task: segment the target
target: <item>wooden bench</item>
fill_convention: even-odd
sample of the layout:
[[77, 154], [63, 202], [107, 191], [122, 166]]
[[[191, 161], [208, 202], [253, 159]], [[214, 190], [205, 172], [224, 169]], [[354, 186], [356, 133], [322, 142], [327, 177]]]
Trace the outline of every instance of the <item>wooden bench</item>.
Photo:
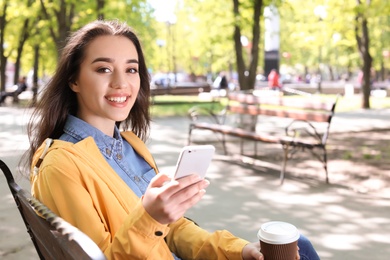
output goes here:
[[[257, 142], [281, 144], [283, 151], [283, 163], [281, 168], [280, 177], [281, 185], [284, 180], [286, 167], [288, 159], [299, 150], [309, 150], [317, 159], [323, 163], [323, 167], [326, 175], [326, 183], [329, 182], [328, 174], [326, 145], [332, 118], [334, 114], [337, 98], [333, 101], [329, 102], [321, 101], [313, 97], [301, 98], [294, 98], [276, 95], [262, 95], [262, 91], [255, 91], [251, 92], [232, 92], [228, 94], [228, 103], [225, 109], [220, 113], [215, 113], [208, 111], [214, 122], [204, 122], [199, 120], [201, 112], [195, 107], [189, 110], [189, 115], [192, 121], [189, 126], [188, 144], [193, 143], [192, 136], [194, 130], [209, 130], [222, 135], [221, 140], [225, 154], [227, 154], [226, 141], [226, 136], [228, 135], [240, 138], [240, 154], [244, 155], [243, 146], [243, 140], [250, 140], [255, 141], [255, 158], [257, 154]], [[261, 131], [255, 129], [262, 125], [261, 120], [265, 116], [280, 117], [290, 119], [283, 128], [282, 132], [272, 132], [262, 129]], [[225, 123], [227, 116], [234, 114], [239, 120], [237, 124], [233, 125]], [[320, 123], [325, 124], [322, 133], [314, 123]], [[245, 118], [249, 118], [249, 124], [245, 123]]]
[[4, 162], [0, 159], [0, 167], [6, 177], [7, 182], [28, 232], [35, 247], [40, 259], [62, 259], [66, 260], [77, 259], [87, 260], [92, 259], [106, 259], [99, 247], [86, 235], [78, 229], [56, 215], [43, 204], [33, 197], [16, 183], [10, 170]]

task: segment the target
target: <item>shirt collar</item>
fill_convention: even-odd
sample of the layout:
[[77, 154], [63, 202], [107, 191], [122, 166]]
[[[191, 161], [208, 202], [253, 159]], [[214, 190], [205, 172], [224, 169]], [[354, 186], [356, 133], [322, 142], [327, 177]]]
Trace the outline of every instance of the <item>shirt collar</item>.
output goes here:
[[84, 121], [83, 120], [72, 115], [68, 115], [67, 120], [64, 127], [64, 132], [79, 141], [80, 141], [88, 137], [92, 137], [102, 153], [107, 157], [111, 158], [113, 153], [112, 152], [115, 146], [124, 147], [122, 146], [123, 140], [121, 136], [119, 129], [115, 125], [114, 132], [114, 137], [109, 136], [103, 133], [103, 132]]

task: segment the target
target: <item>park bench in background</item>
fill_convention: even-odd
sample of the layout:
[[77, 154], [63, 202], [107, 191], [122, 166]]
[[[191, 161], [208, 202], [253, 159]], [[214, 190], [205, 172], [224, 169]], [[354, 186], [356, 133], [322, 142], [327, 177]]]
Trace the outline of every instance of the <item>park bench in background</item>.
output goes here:
[[95, 259], [106, 259], [99, 247], [86, 235], [76, 228], [61, 218], [57, 216], [44, 205], [24, 190], [16, 183], [10, 170], [6, 164], [0, 160], [0, 167], [6, 177], [8, 185], [10, 189], [28, 232], [36, 249], [40, 259], [54, 259], [58, 260], [63, 259], [69, 260], [74, 259], [80, 260]]
[[[331, 121], [334, 114], [337, 98], [333, 101], [329, 102], [319, 100], [313, 96], [296, 99], [278, 95], [264, 95], [265, 92], [255, 90], [250, 92], [232, 92], [228, 94], [228, 103], [225, 109], [220, 113], [209, 112], [214, 122], [204, 122], [200, 120], [200, 112], [197, 106], [189, 110], [189, 114], [192, 120], [189, 126], [188, 144], [193, 143], [192, 136], [194, 130], [209, 130], [221, 135], [221, 140], [225, 154], [227, 154], [226, 141], [226, 135], [240, 138], [240, 155], [244, 156], [243, 144], [244, 140], [249, 140], [254, 141], [254, 149], [255, 153], [254, 158], [257, 154], [257, 142], [281, 144], [283, 151], [283, 162], [280, 174], [280, 180], [283, 184], [288, 159], [299, 151], [308, 150], [322, 163], [326, 176], [326, 183], [329, 182], [328, 176], [326, 142], [327, 143]], [[283, 131], [273, 129], [269, 129], [262, 128], [262, 119], [264, 116], [279, 117], [291, 119], [283, 128]], [[226, 123], [228, 115], [235, 115], [238, 120], [235, 124]]]
[[205, 83], [198, 83], [188, 82], [186, 83], [182, 82], [172, 86], [160, 87], [155, 87], [151, 88], [151, 96], [153, 97], [157, 95], [198, 95], [205, 92], [210, 92], [211, 88], [211, 87], [208, 83], [204, 82]]

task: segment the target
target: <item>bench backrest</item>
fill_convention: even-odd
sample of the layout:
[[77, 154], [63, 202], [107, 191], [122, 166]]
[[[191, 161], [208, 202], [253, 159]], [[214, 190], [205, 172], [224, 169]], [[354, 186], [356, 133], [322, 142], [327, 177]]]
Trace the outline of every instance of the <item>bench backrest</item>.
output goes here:
[[229, 102], [227, 110], [233, 113], [255, 115], [262, 115], [282, 117], [300, 120], [319, 122], [328, 122], [329, 124], [334, 112], [337, 99], [331, 102], [327, 101], [327, 102], [309, 98], [295, 99], [286, 98], [281, 96], [266, 96], [262, 97], [252, 93], [231, 92], [228, 96]]
[[10, 170], [4, 162], [0, 159], [0, 167], [6, 177], [8, 185], [30, 236], [40, 258], [45, 259], [106, 259], [104, 255], [100, 249], [90, 238], [75, 227], [56, 215], [48, 208], [24, 190], [16, 183]]

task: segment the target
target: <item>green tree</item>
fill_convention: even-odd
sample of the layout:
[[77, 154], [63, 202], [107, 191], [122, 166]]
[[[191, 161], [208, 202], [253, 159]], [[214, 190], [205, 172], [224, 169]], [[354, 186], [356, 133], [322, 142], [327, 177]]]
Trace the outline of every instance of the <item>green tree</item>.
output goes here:
[[[297, 0], [293, 1], [284, 1], [280, 8], [281, 18], [281, 46], [282, 52], [291, 52], [291, 63], [294, 69], [298, 69], [300, 63], [309, 73], [310, 68], [321, 67], [322, 72], [331, 80], [333, 74], [340, 75], [344, 74], [348, 75], [347, 80], [353, 79], [354, 74], [358, 70], [366, 71], [363, 87], [363, 98], [362, 107], [369, 108], [370, 84], [372, 70], [383, 71], [384, 64], [382, 52], [389, 48], [389, 17], [390, 3], [386, 1], [359, 1], [355, 0], [341, 1], [336, 0], [322, 1], [310, 1]], [[326, 11], [326, 16], [320, 20], [315, 15], [313, 11], [321, 3]]]
[[[220, 71], [231, 71], [235, 63], [234, 58], [232, 35], [233, 35], [232, 10], [231, 4], [227, 4], [225, 0], [205, 1], [187, 0], [184, 6], [178, 5], [175, 14], [177, 19], [176, 23], [171, 25], [171, 31], [176, 39], [174, 48], [178, 70], [185, 71], [197, 75], [204, 75], [208, 74], [210, 77]], [[169, 25], [166, 21], [159, 23], [158, 38], [165, 41], [165, 45], [162, 47], [164, 58], [160, 60], [160, 66], [165, 65], [161, 70], [166, 71], [173, 66], [168, 66], [172, 59], [169, 55], [172, 42], [168, 41], [169, 35], [168, 31]]]
[[[110, 1], [110, 5], [105, 5], [105, 0], [87, 0], [82, 2], [74, 0], [62, 0], [58, 1], [50, 0], [16, 0], [12, 1], [1, 1], [1, 5], [3, 12], [0, 16], [1, 26], [1, 38], [2, 42], [0, 50], [4, 64], [8, 61], [16, 64], [16, 69], [15, 78], [17, 78], [20, 71], [28, 72], [33, 66], [34, 72], [42, 75], [50, 75], [56, 67], [58, 55], [71, 31], [75, 30], [87, 23], [96, 19], [103, 14], [105, 18], [126, 21], [141, 34], [147, 39], [153, 37], [153, 22], [151, 16], [152, 9], [146, 4], [146, 0], [133, 1], [130, 4], [122, 0], [114, 1]], [[5, 65], [2, 65], [3, 73], [1, 79], [5, 79]], [[5, 81], [1, 80], [3, 85], [2, 90], [5, 89]], [[148, 49], [148, 40], [145, 48]], [[35, 68], [39, 64], [41, 68]]]
[[27, 0], [25, 8], [26, 7], [25, 11], [22, 16], [21, 14], [21, 19], [19, 23], [17, 24], [21, 25], [21, 29], [16, 31], [19, 32], [19, 33], [17, 41], [16, 52], [15, 64], [14, 83], [15, 84], [18, 82], [21, 64], [21, 61], [24, 48], [26, 42], [30, 36], [30, 34], [32, 31], [34, 26], [34, 22], [36, 22], [34, 17], [29, 10], [31, 10], [34, 0]]
[[2, 1], [0, 6], [1, 10], [0, 17], [0, 70], [1, 86], [0, 90], [5, 92], [5, 88], [6, 80], [5, 82], [6, 76], [6, 66], [8, 57], [5, 54], [5, 49], [4, 51], [5, 43], [5, 31], [7, 24], [7, 15], [8, 1]]
[[43, 16], [47, 23], [52, 39], [54, 42], [59, 55], [64, 46], [66, 42], [66, 39], [71, 31], [71, 27], [75, 16], [76, 1], [70, 0], [61, 0], [57, 1], [49, 0], [40, 0], [42, 11]]
[[[176, 13], [178, 18], [175, 26], [177, 42], [177, 56], [181, 58], [177, 61], [178, 67], [196, 74], [204, 74], [213, 75], [219, 71], [237, 71], [239, 75], [240, 86], [245, 89], [253, 89], [257, 72], [261, 47], [261, 39], [260, 32], [261, 20], [263, 9], [263, 1], [258, 0], [254, 1], [247, 0], [239, 2], [235, 0], [229, 4], [222, 0], [206, 1], [201, 2], [192, 0], [187, 0], [185, 7], [179, 6]], [[250, 54], [243, 50], [243, 46], [241, 40], [241, 36], [246, 36], [250, 41], [249, 46]], [[160, 34], [163, 39], [164, 35]]]

